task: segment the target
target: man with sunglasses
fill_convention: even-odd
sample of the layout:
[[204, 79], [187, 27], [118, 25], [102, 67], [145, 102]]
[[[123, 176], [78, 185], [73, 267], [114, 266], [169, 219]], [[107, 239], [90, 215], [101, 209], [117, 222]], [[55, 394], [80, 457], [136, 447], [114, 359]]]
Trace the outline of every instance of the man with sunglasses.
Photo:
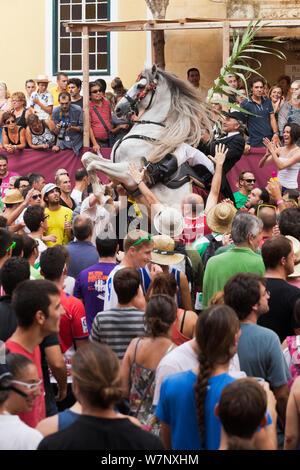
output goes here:
[[90, 138], [93, 148], [95, 152], [99, 151], [101, 147], [110, 147], [109, 138], [109, 132], [111, 128], [111, 107], [109, 101], [105, 99], [105, 90], [103, 85], [98, 81], [89, 83], [90, 99]]
[[238, 191], [233, 194], [235, 202], [237, 209], [244, 207], [247, 201], [249, 195], [253, 189], [256, 181], [254, 174], [252, 172], [245, 170], [247, 171], [242, 171], [239, 175], [238, 181], [239, 191]]

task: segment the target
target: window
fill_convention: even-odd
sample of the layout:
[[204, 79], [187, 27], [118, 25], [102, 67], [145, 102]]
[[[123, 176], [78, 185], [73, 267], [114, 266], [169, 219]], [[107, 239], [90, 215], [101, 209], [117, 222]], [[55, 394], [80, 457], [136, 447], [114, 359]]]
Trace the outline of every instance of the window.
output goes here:
[[[82, 74], [82, 42], [81, 33], [67, 33], [62, 23], [73, 21], [102, 21], [110, 19], [110, 0], [54, 0], [54, 40], [53, 73], [55, 75], [61, 71], [66, 72], [70, 75], [78, 75]], [[89, 32], [89, 63], [90, 75], [96, 74], [109, 75], [110, 71], [110, 56], [109, 52], [110, 46], [110, 33]]]

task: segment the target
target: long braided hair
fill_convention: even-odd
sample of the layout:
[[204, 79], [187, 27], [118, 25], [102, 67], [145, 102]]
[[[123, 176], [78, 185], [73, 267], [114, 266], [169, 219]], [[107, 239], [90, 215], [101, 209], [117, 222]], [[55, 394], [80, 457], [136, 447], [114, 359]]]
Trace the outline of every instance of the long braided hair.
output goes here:
[[200, 351], [198, 356], [199, 362], [199, 373], [194, 387], [196, 399], [197, 419], [201, 437], [202, 449], [205, 449], [205, 401], [208, 381], [215, 366], [225, 364], [231, 359], [235, 352], [233, 346], [234, 346], [235, 336], [238, 332], [240, 327], [239, 319], [234, 311], [231, 307], [224, 305], [215, 305], [208, 308], [201, 313], [198, 320], [196, 328], [196, 340]]

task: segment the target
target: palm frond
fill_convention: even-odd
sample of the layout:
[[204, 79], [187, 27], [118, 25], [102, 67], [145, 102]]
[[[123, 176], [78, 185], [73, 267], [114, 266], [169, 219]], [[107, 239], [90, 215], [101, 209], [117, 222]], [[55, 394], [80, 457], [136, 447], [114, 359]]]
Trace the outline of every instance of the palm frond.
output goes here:
[[[242, 37], [234, 30], [232, 35], [233, 43], [232, 53], [225, 65], [221, 68], [219, 77], [214, 81], [214, 85], [208, 92], [207, 101], [224, 105], [226, 102], [229, 107], [229, 103], [224, 100], [212, 100], [214, 93], [220, 93], [228, 97], [230, 91], [235, 94], [241, 94], [237, 91], [228, 86], [225, 76], [236, 75], [244, 84], [248, 95], [247, 80], [252, 73], [264, 78], [259, 71], [261, 68], [261, 63], [258, 59], [246, 54], [251, 53], [270, 54], [282, 60], [287, 58], [282, 51], [273, 47], [273, 44], [281, 44], [285, 41], [273, 39], [256, 39], [256, 34], [264, 27], [270, 23], [264, 23], [262, 19], [250, 21]], [[245, 112], [240, 106], [230, 103], [230, 107]], [[260, 43], [261, 41], [270, 43], [267, 46]]]

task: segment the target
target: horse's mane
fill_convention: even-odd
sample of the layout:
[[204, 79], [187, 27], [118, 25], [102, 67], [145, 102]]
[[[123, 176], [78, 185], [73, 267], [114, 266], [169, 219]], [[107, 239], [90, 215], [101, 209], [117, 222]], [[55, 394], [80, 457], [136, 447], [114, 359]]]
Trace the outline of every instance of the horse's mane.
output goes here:
[[[158, 137], [158, 139], [154, 144], [154, 149], [151, 153], [148, 159], [152, 162], [157, 162], [168, 153], [172, 153], [180, 144], [185, 143], [192, 145], [198, 145], [201, 137], [201, 133], [203, 129], [207, 129], [211, 134], [211, 121], [209, 118], [209, 111], [202, 99], [198, 90], [187, 82], [180, 79], [172, 73], [158, 69], [158, 87], [161, 77], [167, 81], [171, 94], [171, 102], [169, 112], [164, 123], [166, 126]], [[148, 76], [146, 69], [145, 75]]]

